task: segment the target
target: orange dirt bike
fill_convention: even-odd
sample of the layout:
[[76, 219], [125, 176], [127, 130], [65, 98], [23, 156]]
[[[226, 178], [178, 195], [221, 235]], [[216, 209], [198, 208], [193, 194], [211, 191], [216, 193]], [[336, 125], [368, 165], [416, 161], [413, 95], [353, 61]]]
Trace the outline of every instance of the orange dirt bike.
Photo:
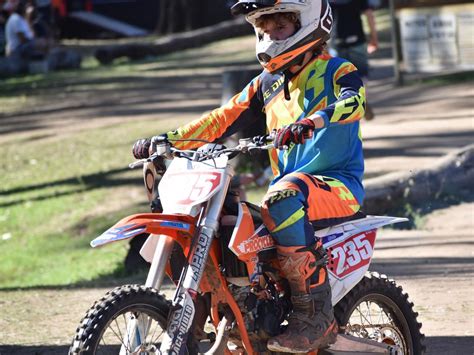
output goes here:
[[[151, 264], [145, 285], [124, 285], [109, 292], [92, 306], [79, 324], [69, 354], [249, 354], [270, 353], [266, 347], [267, 340], [284, 331], [287, 318], [292, 309], [289, 287], [279, 269], [274, 241], [262, 222], [259, 207], [241, 200], [229, 187], [234, 172], [228, 160], [241, 153], [274, 148], [268, 135], [241, 140], [235, 148], [208, 143], [196, 151], [175, 149], [162, 137], [153, 137], [152, 143], [156, 152], [146, 159], [133, 163], [131, 167], [143, 165], [144, 179], [149, 199], [156, 211], [161, 202], [163, 211], [128, 216], [91, 242], [92, 248], [131, 238], [143, 233], [150, 234], [139, 253]], [[390, 279], [368, 270], [373, 254], [377, 228], [407, 219], [359, 214], [346, 222], [314, 231], [315, 239], [321, 239], [328, 255], [327, 259], [335, 316], [341, 329], [336, 342], [329, 348], [312, 352], [318, 354], [353, 351], [366, 354], [422, 354], [425, 348], [420, 324], [406, 293]], [[177, 287], [171, 302], [161, 293], [165, 275], [169, 276]], [[171, 159], [166, 169], [163, 158]]]

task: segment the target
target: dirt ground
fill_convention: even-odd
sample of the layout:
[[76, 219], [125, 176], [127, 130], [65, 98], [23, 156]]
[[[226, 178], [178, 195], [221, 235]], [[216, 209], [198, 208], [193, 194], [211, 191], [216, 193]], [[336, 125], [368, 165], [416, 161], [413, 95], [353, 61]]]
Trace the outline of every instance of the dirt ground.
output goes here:
[[[374, 263], [370, 268], [390, 275], [408, 292], [422, 323], [429, 354], [474, 354], [473, 242], [474, 226], [474, 202], [465, 201], [458, 205], [436, 210], [425, 216], [422, 229], [409, 231], [387, 230], [382, 232], [378, 240]], [[375, 76], [369, 87], [369, 99], [376, 113], [376, 120], [363, 123], [362, 129], [365, 143], [367, 178], [402, 169], [413, 171], [428, 166], [444, 154], [471, 143], [474, 131], [472, 102], [474, 98], [472, 83], [451, 84], [426, 87], [414, 86], [395, 88], [390, 78], [391, 62], [383, 58], [372, 60]], [[182, 78], [164, 77], [156, 81], [156, 91], [146, 90], [147, 98], [136, 90], [125, 91], [116, 96], [104, 98], [89, 92], [79, 101], [74, 97], [70, 103], [66, 99], [36, 111], [1, 117], [0, 140], [9, 141], [9, 130], [20, 124], [25, 128], [13, 134], [46, 138], [58, 134], [67, 134], [70, 130], [132, 120], [138, 116], [142, 119], [154, 120], [164, 117], [194, 118], [202, 112], [220, 103], [220, 71], [216, 70], [196, 79], [185, 88], [181, 84]], [[40, 289], [0, 291], [0, 355], [17, 354], [65, 354], [79, 320], [91, 304], [110, 288], [106, 287], [89, 289]], [[165, 99], [170, 92], [188, 98], [186, 105], [176, 107]]]
[[[426, 336], [427, 353], [439, 355], [450, 354], [473, 354], [474, 335], [473, 316], [474, 312], [473, 281], [474, 266], [472, 256], [474, 222], [474, 203], [466, 203], [436, 211], [426, 216], [424, 229], [411, 231], [389, 230], [381, 231], [376, 244], [375, 257], [370, 269], [386, 274], [392, 278], [407, 292], [419, 315], [419, 321], [423, 323], [422, 330]], [[78, 324], [87, 309], [113, 286], [101, 288], [83, 289], [42, 289], [0, 292], [0, 354], [64, 354]], [[171, 296], [172, 292], [169, 287], [165, 294]]]

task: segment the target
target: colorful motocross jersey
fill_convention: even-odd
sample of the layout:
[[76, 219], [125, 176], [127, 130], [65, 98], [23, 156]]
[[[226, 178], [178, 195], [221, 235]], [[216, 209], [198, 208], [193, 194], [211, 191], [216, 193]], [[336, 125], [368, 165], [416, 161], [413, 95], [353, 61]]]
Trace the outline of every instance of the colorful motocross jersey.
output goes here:
[[[288, 150], [270, 150], [270, 159], [274, 177], [272, 184], [290, 172], [300, 172], [331, 177], [339, 180], [347, 186], [361, 204], [364, 196], [363, 186], [361, 182], [364, 168], [359, 122], [365, 111], [365, 91], [361, 80], [354, 65], [342, 59], [324, 54], [315, 58], [296, 74], [290, 78], [286, 78], [290, 96], [289, 100], [285, 99], [284, 86], [285, 78], [283, 74], [271, 74], [265, 71], [251, 81], [243, 91], [232, 98], [227, 104], [176, 130], [167, 134], [170, 139], [197, 138], [212, 141], [229, 136], [256, 121], [266, 119], [268, 131], [281, 128], [316, 113], [323, 117], [325, 124], [323, 128], [315, 131], [313, 137], [301, 145], [291, 145]], [[176, 147], [189, 149], [196, 148], [199, 143], [193, 142], [175, 142]]]

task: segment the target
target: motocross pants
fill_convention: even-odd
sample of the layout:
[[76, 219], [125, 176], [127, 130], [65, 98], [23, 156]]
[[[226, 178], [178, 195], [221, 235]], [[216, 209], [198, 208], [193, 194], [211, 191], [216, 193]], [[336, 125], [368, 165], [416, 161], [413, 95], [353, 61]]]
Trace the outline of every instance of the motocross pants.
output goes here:
[[318, 176], [313, 176], [309, 174], [296, 172], [287, 175], [270, 188], [263, 200], [261, 209], [263, 221], [278, 245], [291, 247], [300, 246], [309, 246], [315, 244], [314, 233], [314, 228], [337, 224], [356, 214], [360, 209], [360, 205], [348, 188], [341, 182], [333, 178]]

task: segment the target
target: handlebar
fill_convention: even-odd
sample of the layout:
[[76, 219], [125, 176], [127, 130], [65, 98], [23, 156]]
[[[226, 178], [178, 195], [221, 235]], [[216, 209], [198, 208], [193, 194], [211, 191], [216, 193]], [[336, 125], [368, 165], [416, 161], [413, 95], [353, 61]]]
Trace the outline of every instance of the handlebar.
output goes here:
[[[215, 150], [210, 151], [198, 150], [183, 150], [173, 147], [169, 141], [191, 141], [182, 139], [176, 140], [169, 140], [163, 136], [156, 136], [151, 139], [151, 142], [154, 147], [155, 152], [149, 157], [129, 164], [129, 167], [133, 169], [142, 165], [148, 162], [153, 162], [157, 159], [162, 158], [171, 159], [174, 157], [180, 157], [195, 161], [211, 160], [225, 154], [231, 159], [241, 153], [248, 153], [257, 150], [268, 150], [274, 148], [273, 142], [274, 136], [273, 131], [271, 134], [240, 139], [237, 146], [230, 148], [224, 148], [224, 146], [216, 146]], [[199, 140], [205, 143], [211, 144], [211, 142]]]

